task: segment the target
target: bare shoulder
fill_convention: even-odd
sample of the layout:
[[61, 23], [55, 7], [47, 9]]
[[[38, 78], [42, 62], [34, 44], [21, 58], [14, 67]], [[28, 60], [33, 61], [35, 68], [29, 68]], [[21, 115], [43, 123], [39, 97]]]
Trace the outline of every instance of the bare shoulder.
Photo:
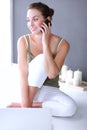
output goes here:
[[64, 39], [62, 39], [62, 41], [60, 45], [60, 47], [66, 48], [68, 51], [70, 49], [70, 45], [68, 41]]
[[[28, 48], [26, 42], [25, 35], [24, 35], [18, 38], [17, 46], [18, 58], [18, 64], [20, 65], [20, 69], [22, 66], [23, 68], [26, 63], [27, 65], [27, 56]], [[22, 64], [21, 65], [21, 63], [22, 63]]]
[[58, 49], [63, 49], [67, 51], [69, 51], [70, 47], [70, 46], [69, 42], [65, 39], [59, 36], [57, 36], [58, 40], [61, 38], [61, 41], [59, 45]]
[[20, 48], [21, 47], [22, 49], [22, 47], [27, 49], [27, 44], [26, 39], [24, 34], [23, 36], [19, 37], [17, 43], [17, 47]]
[[65, 39], [64, 39], [61, 37], [53, 34], [53, 36], [55, 40], [56, 43], [58, 43], [59, 39], [62, 38], [58, 48], [58, 50], [63, 49], [65, 49], [66, 47], [67, 52], [70, 48], [70, 45], [68, 41]]
[[[62, 38], [57, 48], [57, 53], [56, 54], [55, 61], [58, 66], [59, 69], [59, 71], [64, 63], [66, 57], [69, 51], [70, 47], [70, 45], [68, 41]], [[60, 37], [57, 37], [57, 38], [59, 42]]]
[[25, 35], [19, 37], [17, 42], [18, 44], [22, 44], [25, 43]]

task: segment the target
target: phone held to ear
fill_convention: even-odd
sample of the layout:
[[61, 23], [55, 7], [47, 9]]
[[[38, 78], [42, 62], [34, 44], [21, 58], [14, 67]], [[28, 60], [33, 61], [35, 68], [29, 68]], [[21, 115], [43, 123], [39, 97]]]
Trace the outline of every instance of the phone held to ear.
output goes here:
[[[48, 27], [49, 26], [49, 22], [51, 26], [51, 22], [47, 19], [46, 18], [45, 23]], [[42, 29], [44, 30], [43, 26]]]
[[51, 26], [51, 22], [47, 19], [46, 18], [45, 23], [48, 27], [49, 23], [50, 23]]

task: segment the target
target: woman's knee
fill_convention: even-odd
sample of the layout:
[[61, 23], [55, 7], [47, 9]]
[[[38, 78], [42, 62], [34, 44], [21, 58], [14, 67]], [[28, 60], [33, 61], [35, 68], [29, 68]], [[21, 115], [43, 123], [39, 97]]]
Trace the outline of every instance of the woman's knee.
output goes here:
[[70, 104], [59, 103], [55, 101], [46, 101], [42, 103], [42, 107], [47, 108], [51, 111], [52, 115], [53, 116], [66, 117], [70, 117], [74, 115], [76, 113], [77, 107], [76, 103], [74, 102], [68, 103]]
[[70, 104], [66, 105], [66, 113], [68, 117], [72, 116], [76, 113], [77, 109], [77, 105], [73, 100]]

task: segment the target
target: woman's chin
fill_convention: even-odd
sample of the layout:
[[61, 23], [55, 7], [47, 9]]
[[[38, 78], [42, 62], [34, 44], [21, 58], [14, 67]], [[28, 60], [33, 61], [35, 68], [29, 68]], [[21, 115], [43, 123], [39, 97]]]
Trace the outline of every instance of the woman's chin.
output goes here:
[[31, 31], [32, 34], [41, 34], [41, 33], [40, 29], [39, 31]]

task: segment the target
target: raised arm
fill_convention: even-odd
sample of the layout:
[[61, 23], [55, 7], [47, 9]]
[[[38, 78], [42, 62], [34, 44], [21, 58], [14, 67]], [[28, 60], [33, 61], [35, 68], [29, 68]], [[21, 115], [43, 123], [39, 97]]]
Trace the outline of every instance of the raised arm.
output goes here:
[[56, 77], [60, 71], [63, 64], [68, 53], [70, 47], [69, 43], [65, 40], [63, 40], [57, 49], [57, 53], [55, 57], [55, 58], [54, 60], [53, 54], [51, 50], [51, 48], [50, 43], [54, 44], [52, 43], [56, 40], [53, 39], [56, 39], [58, 43], [58, 37], [54, 35], [51, 34], [50, 25], [49, 27], [44, 24], [44, 27], [43, 25], [44, 30], [42, 30], [42, 37], [43, 51], [44, 55], [45, 67], [46, 70], [49, 78], [52, 79]]

